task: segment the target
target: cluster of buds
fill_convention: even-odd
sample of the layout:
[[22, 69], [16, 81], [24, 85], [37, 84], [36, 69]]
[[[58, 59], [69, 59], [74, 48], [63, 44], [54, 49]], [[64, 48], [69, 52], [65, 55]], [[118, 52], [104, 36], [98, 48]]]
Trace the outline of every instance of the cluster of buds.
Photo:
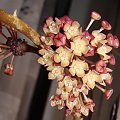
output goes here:
[[[0, 43], [0, 61], [5, 59], [9, 57], [11, 57], [10, 63], [9, 61], [7, 64], [4, 65], [5, 70], [4, 68], [4, 73], [7, 75], [13, 75], [14, 69], [13, 63], [15, 56], [21, 56], [25, 54], [25, 52], [29, 52], [30, 51], [31, 52], [31, 48], [33, 48], [29, 45], [28, 45], [26, 41], [21, 39], [22, 38], [18, 38], [18, 33], [17, 35], [18, 31], [11, 25], [11, 22], [13, 22], [13, 20], [10, 22], [9, 20], [9, 24], [3, 23], [6, 21], [7, 23], [7, 17], [11, 17], [8, 19], [12, 18], [11, 19], [13, 18], [18, 21], [17, 15], [16, 12], [18, 11], [14, 10], [16, 11], [12, 14], [14, 15], [11, 15], [7, 13], [3, 12], [5, 11], [0, 10], [1, 14], [2, 12], [1, 18], [5, 18], [2, 20], [0, 20], [0, 35], [7, 41], [3, 43]], [[18, 23], [14, 23], [17, 25], [18, 25]], [[33, 50], [32, 52], [35, 53]], [[20, 21], [19, 24], [21, 24]], [[3, 32], [6, 31], [6, 33]], [[35, 50], [37, 49], [35, 48], [34, 48]], [[25, 22], [24, 24], [26, 25]], [[5, 17], [4, 15], [5, 13]], [[6, 34], [7, 33], [9, 34]], [[29, 50], [28, 49], [29, 47]]]
[[4, 73], [8, 75], [13, 75], [13, 69], [14, 71], [13, 64], [9, 63], [7, 63], [6, 65], [5, 63], [5, 68]]
[[[48, 77], [49, 79], [53, 80], [57, 80], [57, 84], [56, 95], [53, 95], [50, 100], [51, 102], [51, 106], [58, 106], [58, 109], [62, 109], [65, 108], [66, 110], [66, 115], [68, 115], [72, 114], [78, 117], [82, 115], [88, 116], [90, 111], [94, 112], [93, 111], [93, 109], [95, 105], [94, 101], [88, 96], [90, 90], [93, 90], [95, 87], [99, 89], [103, 92], [106, 99], [108, 100], [114, 91], [111, 89], [105, 89], [106, 85], [110, 85], [112, 82], [112, 77], [111, 73], [112, 71], [109, 67], [108, 69], [108, 64], [110, 64], [114, 65], [115, 63], [115, 58], [113, 54], [111, 52], [113, 47], [118, 49], [119, 45], [119, 41], [118, 38], [110, 33], [106, 35], [101, 31], [106, 30], [111, 30], [111, 26], [107, 21], [103, 20], [101, 23], [101, 28], [98, 30], [93, 30], [92, 33], [88, 32], [89, 29], [93, 22], [101, 19], [101, 15], [96, 12], [92, 12], [91, 15], [91, 19], [85, 31], [82, 31], [82, 29], [78, 21], [73, 21], [67, 16], [62, 17], [58, 19], [59, 18], [55, 18], [55, 20], [51, 17], [47, 18], [44, 24], [43, 25], [43, 30], [45, 34], [45, 36], [41, 36], [41, 40], [43, 47], [40, 51], [39, 49], [39, 54], [42, 55], [38, 60], [38, 62], [46, 67], [49, 72]], [[99, 55], [99, 59], [94, 62], [89, 60], [89, 58], [95, 55]]]
[[[25, 49], [26, 42], [23, 40], [17, 38], [17, 32], [12, 28], [8, 26], [3, 23], [0, 23], [0, 34], [7, 40], [6, 43], [0, 43], [0, 60], [3, 60], [9, 57], [11, 57], [11, 58], [10, 62], [4, 65], [5, 69], [4, 68], [4, 73], [7, 75], [11, 75], [9, 76], [13, 75], [14, 68], [13, 63], [15, 55], [16, 56], [20, 56], [24, 55], [25, 51], [26, 47]], [[5, 27], [10, 35], [10, 37], [7, 37], [3, 32], [3, 27], [4, 29]]]

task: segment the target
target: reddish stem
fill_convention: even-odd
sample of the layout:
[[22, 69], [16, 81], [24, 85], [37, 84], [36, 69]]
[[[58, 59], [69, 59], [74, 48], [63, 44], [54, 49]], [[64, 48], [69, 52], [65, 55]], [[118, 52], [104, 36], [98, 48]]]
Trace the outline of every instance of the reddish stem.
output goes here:
[[0, 34], [6, 39], [8, 39], [5, 34], [1, 32]]
[[3, 48], [10, 48], [10, 47], [4, 44], [0, 43], [0, 47]]

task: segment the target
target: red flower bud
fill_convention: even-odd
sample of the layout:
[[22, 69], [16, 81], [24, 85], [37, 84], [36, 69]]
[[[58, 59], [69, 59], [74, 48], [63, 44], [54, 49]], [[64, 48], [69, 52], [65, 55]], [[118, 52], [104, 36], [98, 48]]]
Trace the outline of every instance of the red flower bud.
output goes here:
[[88, 51], [85, 55], [85, 57], [92, 56], [93, 56], [95, 52], [95, 48], [91, 45], [88, 45]]
[[89, 40], [93, 39], [93, 36], [91, 34], [90, 35], [88, 31], [84, 31], [81, 35], [81, 38], [87, 38], [85, 39]]
[[118, 48], [119, 46], [119, 40], [116, 35], [115, 37], [114, 35], [114, 46], [113, 44], [114, 48]]
[[107, 36], [108, 45], [113, 46], [114, 44], [114, 38], [112, 34], [110, 32]]
[[5, 67], [4, 73], [8, 75], [13, 75], [13, 65], [11, 64], [6, 64]]
[[107, 30], [111, 30], [112, 27], [111, 26], [107, 21], [103, 20], [101, 24], [103, 28]]
[[99, 60], [96, 64], [96, 71], [100, 73], [104, 73], [104, 72], [106, 69], [106, 64], [103, 60]]
[[105, 91], [104, 94], [106, 100], [108, 100], [111, 96], [113, 93], [113, 89], [109, 89]]
[[94, 11], [91, 13], [91, 18], [93, 18], [95, 20], [100, 20], [101, 18], [100, 14]]
[[63, 45], [67, 44], [66, 43], [66, 36], [63, 34], [62, 33], [58, 33], [53, 39], [54, 43], [57, 47]]
[[57, 95], [53, 98], [57, 101], [58, 100], [60, 100], [60, 96], [57, 96]]
[[77, 87], [77, 88], [81, 89], [83, 85], [82, 84], [78, 84]]
[[61, 28], [62, 27], [67, 23], [71, 24], [72, 22], [72, 21], [68, 16], [64, 16], [58, 19], [62, 22]]
[[69, 101], [73, 102], [75, 99], [75, 97], [71, 97], [70, 99], [69, 97]]
[[110, 56], [109, 62], [111, 65], [115, 65], [115, 58], [113, 54], [108, 55]]
[[51, 37], [53, 39], [54, 38], [54, 34], [52, 33], [48, 33], [48, 37]]

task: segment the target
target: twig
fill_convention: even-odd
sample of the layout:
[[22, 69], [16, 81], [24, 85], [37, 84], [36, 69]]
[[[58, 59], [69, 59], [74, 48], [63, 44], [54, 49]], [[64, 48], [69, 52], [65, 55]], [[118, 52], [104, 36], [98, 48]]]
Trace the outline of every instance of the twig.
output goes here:
[[1, 32], [0, 34], [6, 39], [8, 39], [5, 34]]

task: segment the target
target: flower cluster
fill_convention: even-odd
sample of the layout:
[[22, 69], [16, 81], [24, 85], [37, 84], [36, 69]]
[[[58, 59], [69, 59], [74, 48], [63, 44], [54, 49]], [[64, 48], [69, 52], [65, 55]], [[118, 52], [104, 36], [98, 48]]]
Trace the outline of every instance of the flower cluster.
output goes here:
[[[16, 10], [13, 15], [10, 15], [1, 10], [0, 11], [0, 33], [7, 41], [3, 44], [0, 43], [0, 60], [12, 56], [10, 63], [6, 64], [5, 67], [4, 73], [8, 75], [12, 75], [14, 70], [13, 61], [15, 56], [22, 56], [27, 52], [31, 52], [41, 55], [37, 62], [47, 67], [48, 72], [48, 79], [55, 80], [57, 81], [56, 95], [54, 95], [50, 98], [51, 106], [58, 106], [58, 109], [66, 108], [66, 116], [71, 114], [78, 117], [84, 116], [88, 116], [90, 111], [93, 112], [95, 104], [93, 100], [89, 96], [89, 91], [93, 90], [95, 87], [102, 91], [107, 101], [113, 93], [113, 88], [106, 89], [106, 85], [111, 85], [112, 81], [112, 70], [107, 66], [110, 64], [115, 66], [115, 58], [112, 52], [112, 48], [119, 48], [119, 42], [118, 38], [110, 33], [106, 34], [103, 33], [104, 30], [111, 30], [111, 26], [106, 20], [102, 20], [100, 29], [90, 32], [88, 31], [92, 24], [96, 21], [101, 19], [101, 15], [96, 12], [91, 12], [91, 19], [88, 25], [84, 31], [82, 29], [80, 24], [76, 21], [71, 20], [68, 16], [65, 16], [58, 19], [58, 18], [53, 19], [52, 17], [48, 17], [45, 21], [43, 25], [43, 30], [45, 34], [44, 36], [40, 36], [38, 33], [23, 22], [17, 18]], [[17, 30], [23, 33], [35, 43], [37, 47], [34, 47], [28, 44], [24, 40], [18, 39]], [[6, 28], [10, 36], [8, 38], [3, 32], [3, 28]], [[96, 55], [99, 57], [93, 62], [88, 58], [93, 57]], [[13, 19], [15, 21], [13, 26], [12, 22]], [[21, 25], [23, 27], [18, 27]], [[39, 54], [38, 52], [39, 49]]]
[[[94, 101], [90, 98], [89, 97], [89, 91], [95, 88], [96, 87], [101, 90], [104, 94], [106, 99], [109, 99], [113, 92], [113, 90], [111, 89], [105, 89], [105, 85], [110, 85], [112, 82], [112, 76], [111, 74], [112, 70], [106, 66], [109, 64], [115, 65], [115, 58], [113, 54], [111, 53], [112, 49], [112, 47], [117, 48], [119, 47], [119, 42], [118, 38], [110, 33], [106, 35], [101, 31], [106, 30], [111, 30], [111, 26], [107, 21], [103, 20], [101, 23], [101, 28], [98, 30], [93, 30], [92, 33], [88, 32], [89, 29], [92, 24], [95, 20], [100, 20], [101, 18], [100, 14], [96, 12], [92, 12], [91, 15], [91, 20], [87, 27], [85, 31], [82, 31], [82, 29], [79, 24], [78, 21], [73, 21], [67, 16], [62, 17], [58, 19], [56, 17], [54, 21], [52, 17], [47, 18], [44, 24], [43, 28], [45, 35], [45, 37], [41, 36], [42, 45], [43, 43], [44, 47], [39, 53], [43, 56], [38, 59], [39, 63], [46, 66], [48, 71], [49, 71], [48, 78], [57, 80], [57, 84], [56, 95], [53, 95], [50, 100], [51, 102], [51, 106], [58, 106], [58, 109], [61, 109], [66, 108], [66, 115], [75, 114], [78, 118], [82, 115], [88, 116], [90, 111], [94, 112], [93, 111], [93, 109], [95, 105]], [[97, 54], [98, 56], [99, 54], [99, 59], [94, 62], [91, 61], [87, 58], [93, 56]]]

